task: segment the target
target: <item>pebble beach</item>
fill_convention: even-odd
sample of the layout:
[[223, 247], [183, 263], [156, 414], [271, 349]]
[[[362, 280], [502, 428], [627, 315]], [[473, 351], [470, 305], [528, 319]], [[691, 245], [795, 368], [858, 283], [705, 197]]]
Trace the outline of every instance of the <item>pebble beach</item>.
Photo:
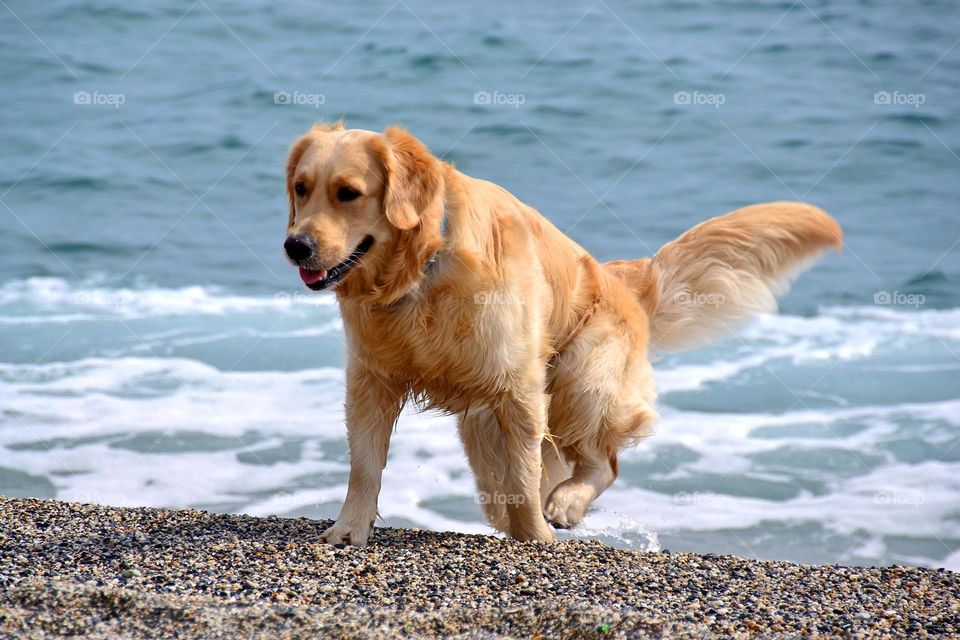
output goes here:
[[493, 536], [378, 528], [368, 548], [334, 547], [317, 541], [328, 521], [214, 514], [201, 511], [119, 508], [45, 500], [0, 498], [0, 637], [182, 638], [437, 637], [651, 638], [772, 637], [960, 637], [960, 574], [944, 570], [897, 567], [876, 568], [804, 565], [715, 555], [617, 550], [598, 542], [522, 543]]

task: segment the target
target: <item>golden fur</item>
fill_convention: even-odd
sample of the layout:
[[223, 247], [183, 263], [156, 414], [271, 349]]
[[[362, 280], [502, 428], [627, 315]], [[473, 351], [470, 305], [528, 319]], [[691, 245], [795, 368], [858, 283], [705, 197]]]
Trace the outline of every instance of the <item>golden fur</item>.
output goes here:
[[[339, 125], [317, 125], [293, 145], [286, 169], [290, 204], [288, 234], [310, 234], [317, 246], [316, 268], [327, 268], [346, 259], [367, 235], [375, 240], [370, 250], [336, 287], [348, 344], [346, 413], [351, 465], [347, 497], [337, 522], [323, 534], [326, 541], [365, 545], [372, 528], [391, 432], [407, 398], [458, 415], [460, 433], [490, 524], [518, 539], [553, 540], [547, 520], [562, 527], [579, 524], [592, 501], [616, 479], [618, 450], [649, 434], [657, 413], [649, 350], [693, 347], [753, 313], [771, 310], [790, 277], [826, 248], [841, 246], [841, 229], [831, 217], [811, 205], [785, 202], [756, 205], [704, 222], [663, 247], [653, 258], [599, 263], [540, 214], [497, 185], [467, 176], [433, 156], [417, 139], [398, 127], [379, 133], [346, 129]], [[341, 203], [332, 195], [345, 183], [362, 194], [354, 202]], [[307, 192], [301, 197], [294, 192], [297, 182]]]

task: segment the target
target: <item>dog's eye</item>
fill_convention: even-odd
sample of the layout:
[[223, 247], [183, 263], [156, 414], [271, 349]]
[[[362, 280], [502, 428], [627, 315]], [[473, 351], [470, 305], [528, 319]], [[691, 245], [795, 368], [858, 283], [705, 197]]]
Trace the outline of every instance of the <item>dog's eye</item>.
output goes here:
[[294, 190], [297, 196], [301, 197], [305, 196], [306, 192], [306, 188], [303, 182], [297, 182], [294, 186]]
[[349, 202], [354, 200], [362, 194], [352, 187], [342, 186], [338, 188], [336, 196], [340, 202]]

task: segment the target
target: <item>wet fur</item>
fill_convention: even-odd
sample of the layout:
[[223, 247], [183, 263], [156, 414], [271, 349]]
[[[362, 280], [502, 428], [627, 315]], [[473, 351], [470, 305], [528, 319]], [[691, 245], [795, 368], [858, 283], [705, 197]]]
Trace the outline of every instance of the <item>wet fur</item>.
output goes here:
[[[649, 350], [698, 346], [753, 313], [771, 310], [790, 277], [826, 248], [841, 246], [841, 231], [834, 219], [815, 207], [790, 201], [756, 205], [704, 222], [663, 247], [653, 258], [599, 263], [540, 214], [497, 185], [467, 176], [435, 157], [409, 133], [396, 127], [381, 133], [347, 130], [339, 125], [318, 125], [293, 145], [286, 168], [290, 206], [288, 233], [312, 233], [328, 265], [344, 259], [367, 233], [376, 238], [373, 248], [336, 288], [348, 344], [346, 413], [351, 462], [348, 494], [338, 520], [323, 536], [327, 541], [366, 544], [373, 522], [390, 436], [404, 403], [410, 398], [458, 416], [459, 432], [490, 524], [518, 539], [553, 540], [547, 519], [559, 527], [580, 523], [589, 505], [616, 479], [618, 450], [649, 434], [657, 415]], [[362, 186], [363, 198], [353, 207], [340, 206], [326, 195], [343, 179]], [[309, 181], [312, 195], [299, 202], [292, 189], [296, 180]], [[439, 250], [437, 263], [427, 270], [427, 263]]]

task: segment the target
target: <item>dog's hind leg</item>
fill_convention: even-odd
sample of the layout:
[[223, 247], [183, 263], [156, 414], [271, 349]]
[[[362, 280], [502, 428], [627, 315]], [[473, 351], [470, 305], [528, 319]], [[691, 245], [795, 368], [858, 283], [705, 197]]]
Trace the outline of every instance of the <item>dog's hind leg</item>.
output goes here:
[[613, 483], [618, 473], [617, 454], [620, 449], [650, 433], [657, 414], [652, 407], [654, 396], [652, 372], [641, 337], [631, 333], [634, 329], [610, 322], [608, 317], [597, 316], [557, 359], [548, 424], [574, 466], [573, 476], [556, 486], [545, 502], [544, 512], [549, 522], [560, 527], [571, 527], [581, 522], [592, 502]]
[[604, 452], [598, 449], [580, 450], [575, 456], [576, 460], [573, 475], [555, 488], [547, 499], [544, 508], [546, 518], [556, 526], [563, 528], [571, 527], [581, 522], [587, 509], [598, 496], [612, 484], [617, 475], [617, 460], [615, 451]]

